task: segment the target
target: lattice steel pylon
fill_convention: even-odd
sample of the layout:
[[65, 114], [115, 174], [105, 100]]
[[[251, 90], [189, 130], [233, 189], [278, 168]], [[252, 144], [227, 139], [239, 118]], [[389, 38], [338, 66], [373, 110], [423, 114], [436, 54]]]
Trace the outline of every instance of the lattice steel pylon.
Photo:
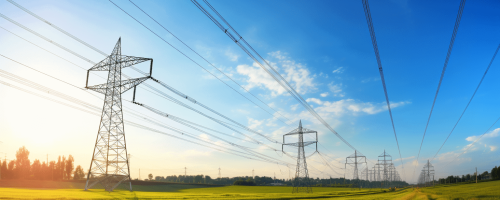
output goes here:
[[[93, 154], [85, 187], [86, 191], [98, 183], [104, 187], [106, 191], [110, 192], [122, 183], [129, 182], [129, 188], [132, 192], [132, 186], [130, 180], [130, 173], [124, 128], [121, 94], [145, 81], [151, 77], [153, 59], [149, 58], [136, 57], [121, 55], [121, 38], [120, 38], [109, 56], [88, 70], [87, 75], [86, 88], [101, 93], [105, 95], [104, 104], [100, 123]], [[151, 61], [149, 75], [145, 77], [122, 80], [122, 69], [145, 61]], [[93, 86], [88, 86], [89, 76], [90, 71], [108, 71], [108, 78], [106, 83]]]
[[347, 170], [347, 165], [353, 166], [353, 180], [359, 180], [359, 176], [358, 165], [364, 163], [365, 163], [365, 167], [367, 163], [366, 161], [366, 157], [356, 150], [354, 151], [356, 152], [348, 157], [346, 157], [345, 170]]
[[[298, 147], [297, 164], [296, 169], [296, 173], [294, 179], [292, 180], [293, 188], [292, 193], [298, 193], [303, 192], [308, 193], [312, 193], [311, 183], [308, 172], [306, 158], [305, 154], [304, 147], [312, 144], [316, 144], [316, 152], [317, 150], [317, 141], [318, 143], [317, 131], [310, 130], [302, 127], [301, 120], [299, 123], [299, 127], [288, 133], [283, 135], [283, 139], [282, 150], [283, 152], [283, 146], [286, 145], [294, 146]], [[316, 134], [316, 141], [310, 141], [304, 142], [303, 134], [314, 133]], [[290, 136], [293, 135], [298, 135], [298, 142], [294, 143], [285, 143], [285, 136]]]
[[431, 162], [428, 159], [428, 162], [424, 166], [422, 170], [421, 174], [419, 178], [419, 184], [427, 185], [432, 183], [431, 182], [434, 180], [434, 175], [435, 171], [433, 165], [429, 163]]

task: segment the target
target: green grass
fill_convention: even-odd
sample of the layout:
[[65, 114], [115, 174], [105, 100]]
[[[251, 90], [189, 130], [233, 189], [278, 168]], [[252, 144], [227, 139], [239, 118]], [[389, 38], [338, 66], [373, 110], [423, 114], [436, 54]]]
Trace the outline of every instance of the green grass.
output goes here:
[[461, 184], [451, 184], [439, 185], [435, 187], [429, 187], [420, 189], [420, 192], [426, 195], [430, 195], [432, 198], [443, 199], [500, 199], [500, 181], [490, 181], [488, 182], [473, 183]]
[[371, 189], [354, 190], [347, 188], [313, 188], [313, 194], [291, 194], [291, 187], [259, 186], [235, 186], [213, 187], [207, 187], [188, 185], [160, 185], [158, 186], [135, 186], [133, 192], [119, 189], [110, 193], [106, 192], [102, 189], [94, 189], [87, 191], [80, 189], [36, 189], [14, 188], [0, 188], [0, 199], [9, 198], [32, 199], [307, 199], [349, 197], [353, 199], [357, 199], [361, 198], [368, 199], [373, 199], [368, 197], [375, 194], [387, 195], [398, 194], [402, 191], [384, 193], [382, 189]]
[[441, 185], [434, 187], [416, 189], [408, 188], [399, 189], [394, 192], [390, 192], [386, 189], [362, 189], [313, 187], [313, 194], [291, 194], [291, 187], [266, 186], [235, 186], [209, 187], [201, 185], [155, 185], [151, 186], [141, 185], [134, 186], [134, 192], [118, 189], [110, 193], [106, 192], [102, 189], [94, 189], [87, 191], [83, 191], [83, 189], [73, 189], [84, 185], [80, 183], [61, 183], [61, 187], [65, 187], [65, 189], [38, 189], [16, 188], [0, 188], [0, 199], [96, 199], [500, 199], [500, 181], [493, 181], [475, 184]]

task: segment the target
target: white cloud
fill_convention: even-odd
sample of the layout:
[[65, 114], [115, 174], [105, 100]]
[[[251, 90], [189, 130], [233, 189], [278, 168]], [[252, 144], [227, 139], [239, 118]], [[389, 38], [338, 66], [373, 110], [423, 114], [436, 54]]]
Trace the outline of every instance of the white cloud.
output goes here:
[[492, 139], [497, 137], [499, 136], [500, 128], [497, 128], [490, 132], [483, 135], [482, 137], [478, 135], [479, 136], [470, 136], [466, 138], [466, 141], [472, 142], [471, 143], [465, 146], [462, 150], [474, 151], [479, 149], [479, 147], [484, 146], [485, 148], [489, 148], [490, 151], [494, 151], [497, 150], [497, 146], [491, 145], [495, 143]]
[[374, 77], [372, 78], [368, 78], [361, 81], [361, 83], [368, 83], [368, 82], [380, 80], [380, 78], [378, 77]]
[[201, 134], [199, 135], [202, 140], [209, 142], [211, 142], [208, 135], [203, 133], [204, 134]]
[[345, 95], [342, 91], [342, 83], [338, 84], [333, 84], [333, 82], [332, 82], [328, 84], [328, 86], [330, 90], [333, 94], [333, 96], [335, 96], [344, 97]]
[[394, 160], [394, 162], [397, 161], [404, 160], [402, 161], [406, 160], [413, 159], [416, 157], [414, 156], [410, 156], [412, 157], [402, 158], [403, 159], [398, 158]]
[[291, 105], [290, 108], [293, 112], [294, 111], [298, 108], [299, 104], [294, 104], [296, 105]]
[[343, 67], [339, 67], [331, 72], [334, 74], [340, 74], [344, 72], [344, 71]]
[[230, 50], [228, 50], [230, 49], [226, 50], [225, 55], [230, 59], [228, 60], [234, 61], [238, 61], [238, 59], [240, 56], [234, 53]]
[[[356, 101], [352, 99], [345, 99], [337, 101], [322, 101], [318, 99], [314, 98], [309, 98], [305, 101], [309, 102], [313, 102], [321, 106], [315, 109], [318, 113], [322, 113], [323, 116], [328, 116], [332, 117], [337, 116], [337, 117], [348, 113], [353, 114], [363, 113], [368, 114], [375, 114], [387, 110], [387, 106], [384, 102], [376, 104], [371, 103], [367, 103]], [[406, 101], [402, 102], [391, 103], [391, 108], [394, 108], [411, 103]]]
[[258, 120], [250, 118], [248, 118], [248, 128], [252, 129], [256, 129], [258, 127], [263, 124], [264, 120]]
[[[270, 62], [270, 65], [278, 71], [292, 86], [298, 93], [303, 94], [316, 89], [314, 81], [314, 76], [310, 72], [305, 65], [298, 63], [282, 54], [280, 51], [274, 52], [268, 54], [279, 61], [275, 63]], [[249, 90], [255, 87], [265, 88], [271, 91], [271, 96], [276, 96], [286, 94], [286, 90], [269, 75], [262, 69], [261, 69], [257, 63], [253, 63], [253, 66], [245, 65], [237, 65], [237, 72], [248, 77], [247, 81], [247, 85], [244, 87]]]
[[314, 98], [309, 98], [305, 101], [309, 102], [313, 102], [320, 105], [322, 104], [322, 101], [318, 99]]
[[321, 93], [320, 96], [322, 97], [326, 97], [330, 94], [327, 92], [323, 92], [325, 93]]

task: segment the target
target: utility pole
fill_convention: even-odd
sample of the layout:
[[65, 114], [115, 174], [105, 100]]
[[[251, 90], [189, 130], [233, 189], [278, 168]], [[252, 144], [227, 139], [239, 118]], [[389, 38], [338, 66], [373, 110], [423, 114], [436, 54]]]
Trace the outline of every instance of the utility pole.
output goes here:
[[[316, 144], [316, 152], [317, 150], [318, 136], [317, 131], [310, 130], [302, 127], [301, 121], [299, 121], [299, 127], [288, 133], [283, 136], [282, 152], [284, 146], [287, 145], [298, 147], [297, 161], [295, 178], [292, 182], [293, 188], [291, 193], [300, 193], [298, 192], [312, 193], [311, 184], [307, 167], [306, 157], [304, 147], [312, 144]], [[303, 134], [307, 134], [309, 133], [313, 133], [317, 136], [315, 141], [310, 141], [304, 142]], [[293, 135], [298, 135], [298, 142], [290, 143], [285, 143], [285, 137]]]
[[139, 180], [142, 180], [140, 174], [141, 176], [140, 167], [139, 169]]
[[255, 176], [254, 175], [254, 169], [252, 169], [252, 177], [253, 181]]
[[[153, 59], [147, 58], [128, 56], [122, 55], [121, 50], [121, 37], [116, 44], [111, 54], [103, 60], [95, 65], [87, 71], [86, 89], [90, 89], [105, 95], [103, 108], [94, 150], [85, 186], [85, 190], [92, 188], [95, 184], [99, 183], [104, 187], [106, 191], [111, 192], [122, 183], [128, 183], [130, 192], [132, 189], [130, 174], [130, 169], [128, 163], [128, 155], [126, 145], [121, 94], [151, 78]], [[150, 61], [150, 72], [145, 77], [122, 80], [122, 69], [146, 61]], [[92, 86], [88, 86], [90, 71], [108, 71], [108, 78], [106, 83]]]
[[221, 179], [221, 168], [219, 166], [219, 170], [218, 168], [219, 172], [218, 176], [219, 180]]

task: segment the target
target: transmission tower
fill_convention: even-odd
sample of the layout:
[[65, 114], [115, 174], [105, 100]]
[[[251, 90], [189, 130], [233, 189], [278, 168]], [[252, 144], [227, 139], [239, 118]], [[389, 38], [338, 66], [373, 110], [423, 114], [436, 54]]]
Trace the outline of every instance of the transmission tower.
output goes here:
[[430, 184], [433, 179], [434, 175], [434, 167], [431, 165], [429, 159], [428, 162], [424, 166], [421, 173], [419, 180], [419, 183], [425, 185]]
[[345, 168], [347, 171], [347, 165], [353, 166], [353, 180], [359, 180], [359, 176], [358, 167], [359, 164], [365, 163], [365, 167], [366, 165], [366, 157], [359, 152], [355, 150], [355, 153], [347, 157], [346, 158]]
[[[298, 147], [297, 163], [295, 176], [292, 182], [293, 186], [292, 193], [300, 193], [298, 192], [312, 193], [312, 188], [310, 187], [311, 183], [309, 178], [304, 147], [312, 144], [316, 144], [316, 152], [317, 150], [317, 141], [318, 143], [317, 131], [310, 130], [302, 127], [301, 121], [299, 121], [299, 127], [288, 133], [283, 136], [282, 152], [284, 145], [288, 145]], [[303, 138], [303, 134], [307, 134], [310, 133], [316, 133], [316, 141], [310, 141], [304, 142]], [[297, 134], [298, 138], [298, 142], [294, 143], [285, 143], [285, 136], [292, 136]]]
[[[389, 181], [389, 167], [392, 163], [392, 156], [386, 153], [384, 149], [384, 153], [378, 156], [378, 161], [381, 166], [382, 164], [383, 170], [382, 175], [382, 179], [378, 180], [381, 181]], [[381, 159], [382, 157], [382, 161]]]
[[[121, 54], [121, 38], [120, 38], [109, 56], [88, 70], [87, 73], [86, 88], [101, 93], [105, 95], [104, 104], [95, 146], [85, 186], [86, 191], [99, 182], [106, 190], [110, 192], [115, 188], [122, 183], [129, 182], [129, 189], [132, 190], [128, 156], [126, 146], [123, 117], [121, 94], [145, 81], [151, 77], [153, 59], [149, 58], [126, 56]], [[149, 76], [138, 78], [122, 80], [122, 69], [145, 61], [151, 61]], [[90, 71], [108, 71], [108, 78], [106, 83], [93, 86], [88, 86], [89, 76]]]
[[219, 169], [218, 178], [220, 182], [221, 176], [221, 168], [219, 167], [218, 171]]

